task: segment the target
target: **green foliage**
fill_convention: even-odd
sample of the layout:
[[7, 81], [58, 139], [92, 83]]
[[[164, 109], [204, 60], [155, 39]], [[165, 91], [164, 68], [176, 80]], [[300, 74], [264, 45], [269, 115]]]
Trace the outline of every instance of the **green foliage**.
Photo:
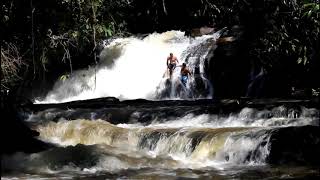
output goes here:
[[[248, 46], [249, 58], [259, 60], [268, 71], [277, 67], [290, 65], [295, 71], [297, 65], [303, 73], [312, 67], [312, 61], [319, 50], [318, 42], [320, 29], [319, 0], [290, 0], [286, 1], [272, 0], [187, 0], [165, 1], [151, 0], [46, 0], [3, 0], [1, 10], [2, 35], [1, 44], [14, 44], [22, 57], [21, 61], [28, 66], [20, 66], [17, 70], [19, 76], [32, 75], [35, 79], [45, 77], [44, 74], [51, 73], [64, 74], [74, 68], [84, 67], [94, 63], [95, 42], [114, 36], [126, 36], [132, 32], [143, 33], [176, 29], [184, 30], [205, 25], [212, 25], [218, 29], [226, 26], [230, 27], [237, 25], [245, 27], [246, 36], [245, 40]], [[32, 39], [35, 43], [32, 46]]]
[[209, 1], [204, 1], [209, 9], [206, 13], [215, 18], [215, 24], [221, 25], [219, 27], [228, 26], [239, 25], [243, 27], [246, 34], [244, 38], [248, 47], [249, 55], [248, 59], [257, 60], [263, 65], [266, 70], [270, 72], [276, 69], [281, 69], [289, 73], [302, 74], [312, 68], [315, 55], [319, 48], [317, 44], [319, 40], [319, 4], [315, 1], [289, 1], [267, 0], [239, 0], [233, 1], [226, 0], [211, 2], [216, 5], [211, 7]]
[[[20, 54], [23, 54], [22, 62], [27, 65], [17, 69], [17, 73], [28, 76], [32, 75], [34, 77], [23, 77], [35, 79], [43, 78], [45, 73], [57, 71], [63, 73], [68, 70], [72, 72], [73, 66], [77, 67], [94, 63], [93, 54], [95, 47], [94, 39], [98, 42], [114, 35], [122, 35], [126, 34], [126, 26], [124, 26], [123, 18], [124, 14], [119, 11], [119, 8], [125, 8], [129, 5], [127, 0], [114, 1], [110, 0], [10, 0], [3, 0], [1, 9], [3, 13], [1, 20], [3, 27], [1, 43], [4, 44], [12, 43], [20, 50]], [[93, 31], [96, 32], [94, 38]], [[31, 43], [34, 38], [34, 44]]]
[[303, 12], [303, 16], [307, 16], [309, 18], [313, 15], [317, 16], [318, 19], [319, 17], [318, 18], [317, 13], [319, 13], [320, 5], [317, 3], [305, 3], [304, 5], [303, 3], [303, 8], [301, 9], [305, 12]]

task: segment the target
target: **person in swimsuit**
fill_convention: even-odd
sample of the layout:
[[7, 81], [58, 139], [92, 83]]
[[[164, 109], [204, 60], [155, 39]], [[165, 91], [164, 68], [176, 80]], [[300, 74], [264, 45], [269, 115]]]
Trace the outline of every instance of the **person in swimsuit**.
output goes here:
[[176, 58], [178, 57], [173, 56], [173, 53], [170, 53], [169, 57], [167, 59], [167, 66], [169, 70], [170, 74], [170, 80], [171, 78], [173, 70], [176, 68], [177, 63], [179, 63], [178, 59]]
[[191, 73], [188, 68], [187, 68], [185, 63], [183, 63], [182, 66], [180, 74], [181, 74], [181, 78], [180, 79], [183, 85], [186, 87], [187, 79], [188, 81], [188, 75], [192, 76], [191, 75]]

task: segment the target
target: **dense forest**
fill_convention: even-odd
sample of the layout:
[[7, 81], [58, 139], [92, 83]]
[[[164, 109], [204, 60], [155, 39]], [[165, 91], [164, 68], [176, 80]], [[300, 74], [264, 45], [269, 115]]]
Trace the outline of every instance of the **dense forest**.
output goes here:
[[[319, 39], [320, 27], [320, 9], [318, 0], [202, 0], [176, 1], [159, 0], [45, 0], [3, 0], [1, 4], [1, 92], [8, 90], [14, 93], [30, 96], [38, 95], [47, 91], [58, 78], [67, 78], [70, 73], [79, 68], [95, 67], [97, 63], [102, 41], [109, 38], [133, 36], [138, 36], [142, 34], [172, 30], [190, 31], [191, 29], [205, 26], [213, 27], [217, 30], [226, 27], [229, 31], [224, 36], [234, 36], [236, 26], [241, 32], [241, 37], [233, 48], [241, 48], [241, 54], [235, 54], [238, 58], [237, 63], [225, 65], [231, 68], [240, 65], [240, 70], [232, 71], [224, 70], [228, 73], [241, 73], [244, 68], [247, 73], [253, 64], [264, 69], [269, 78], [269, 86], [281, 85], [282, 93], [266, 93], [270, 96], [287, 95], [289, 89], [295, 88], [306, 89], [309, 95], [314, 95], [319, 90], [320, 82], [320, 43]], [[239, 91], [235, 93], [231, 92], [220, 96], [245, 96], [245, 92]], [[210, 78], [218, 76], [211, 72]], [[237, 79], [228, 78], [236, 82]], [[261, 94], [252, 94], [258, 96]]]

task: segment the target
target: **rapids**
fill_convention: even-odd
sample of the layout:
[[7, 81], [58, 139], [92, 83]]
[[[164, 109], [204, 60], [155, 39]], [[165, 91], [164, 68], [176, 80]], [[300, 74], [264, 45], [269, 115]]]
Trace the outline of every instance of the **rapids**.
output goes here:
[[[289, 137], [296, 138], [294, 143], [307, 149], [320, 148], [316, 145], [310, 147], [310, 143], [318, 140], [313, 136], [319, 131], [319, 109], [302, 107], [299, 109], [280, 106], [274, 108], [261, 110], [245, 107], [237, 113], [233, 112], [228, 115], [201, 113], [197, 115], [190, 113], [185, 115], [164, 119], [154, 115], [152, 120], [145, 122], [140, 122], [129, 120], [123, 123], [112, 123], [93, 115], [91, 119], [82, 119], [82, 114], [73, 114], [70, 120], [66, 114], [77, 111], [84, 111], [84, 109], [74, 109], [65, 111], [57, 109], [50, 111], [46, 110], [30, 115], [26, 121], [34, 129], [40, 133], [39, 139], [57, 146], [42, 152], [31, 154], [18, 153], [12, 156], [3, 156], [2, 163], [6, 171], [24, 173], [7, 175], [6, 178], [59, 178], [122, 178], [129, 179], [154, 177], [155, 178], [173, 178], [178, 177], [201, 178], [252, 178], [267, 177], [269, 172], [277, 178], [286, 177], [319, 177], [313, 166], [270, 166], [270, 162], [274, 161], [273, 155], [283, 162], [295, 162], [295, 158], [299, 159], [310, 157], [305, 155], [301, 156], [296, 151], [290, 143], [284, 154], [292, 154], [287, 158], [277, 156], [277, 152], [284, 151], [279, 143], [285, 143]], [[52, 121], [55, 113], [61, 116]], [[104, 114], [108, 112], [108, 108], [103, 110]], [[293, 135], [281, 135], [289, 133]], [[304, 132], [311, 136], [306, 136]]]

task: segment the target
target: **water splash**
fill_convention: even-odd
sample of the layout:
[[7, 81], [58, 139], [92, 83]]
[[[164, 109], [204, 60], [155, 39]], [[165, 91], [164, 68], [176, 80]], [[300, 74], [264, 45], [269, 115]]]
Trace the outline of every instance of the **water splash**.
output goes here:
[[[33, 127], [40, 132], [40, 139], [48, 142], [55, 143], [57, 147], [46, 151], [29, 155], [20, 153], [10, 156], [4, 156], [1, 161], [7, 171], [15, 171], [43, 176], [66, 177], [70, 175], [88, 177], [99, 174], [107, 175], [112, 174], [118, 177], [131, 171], [135, 173], [144, 174], [146, 169], [156, 172], [156, 177], [161, 176], [165, 173], [173, 172], [174, 176], [182, 170], [190, 170], [192, 175], [199, 171], [204, 173], [216, 171], [217, 174], [225, 173], [227, 169], [232, 170], [231, 175], [240, 172], [249, 167], [260, 168], [267, 163], [272, 154], [272, 150], [277, 149], [273, 142], [279, 138], [285, 141], [291, 137], [284, 139], [275, 132], [284, 132], [293, 131], [283, 126], [295, 126], [314, 125], [319, 126], [319, 109], [302, 107], [299, 110], [280, 106], [267, 110], [259, 110], [251, 108], [245, 108], [238, 113], [227, 116], [210, 115], [204, 114], [198, 116], [190, 114], [177, 119], [172, 119], [166, 122], [156, 120], [149, 124], [122, 124], [114, 125], [104, 120], [83, 120], [85, 119], [49, 121], [33, 121]], [[54, 118], [54, 112], [50, 111], [48, 118]], [[146, 172], [146, 178], [151, 172]], [[311, 126], [306, 126], [308, 131]], [[38, 116], [38, 120], [43, 118]]]
[[102, 144], [116, 148], [120, 148], [130, 154], [136, 154], [138, 152], [148, 156], [156, 158], [161, 157], [169, 157], [184, 164], [188, 164], [188, 166], [201, 167], [206, 166], [203, 162], [203, 160], [222, 162], [226, 162], [234, 164], [250, 163], [254, 162], [264, 163], [269, 151], [266, 145], [269, 141], [270, 133], [253, 128], [168, 128], [162, 129], [150, 127], [126, 128], [118, 127], [107, 122], [99, 120], [95, 121], [78, 120], [72, 121], [61, 121], [56, 123], [51, 122], [43, 126], [39, 126], [37, 130], [40, 132], [40, 138], [43, 140], [65, 146], [81, 144], [89, 145]]
[[[95, 77], [95, 69], [91, 67], [90, 68], [76, 71], [67, 79], [57, 81], [52, 89], [43, 100], [36, 100], [35, 103], [55, 103], [104, 97], [111, 96], [123, 99], [132, 99], [143, 98], [147, 99], [166, 98], [184, 98], [178, 95], [172, 95], [175, 90], [176, 92], [176, 87], [171, 89], [165, 83], [168, 77], [166, 63], [166, 59], [171, 51], [177, 57], [181, 63], [186, 62], [193, 70], [197, 65], [203, 69], [204, 58], [214, 42], [220, 36], [220, 32], [210, 35], [205, 35], [194, 39], [184, 36], [184, 32], [178, 31], [169, 31], [164, 33], [153, 33], [142, 39], [132, 37], [115, 39], [105, 46], [104, 50], [100, 53], [100, 60]], [[174, 73], [172, 82], [179, 83], [179, 67]], [[158, 94], [168, 88], [172, 94], [166, 97], [159, 96]], [[187, 87], [193, 91], [196, 88], [191, 88], [196, 80], [191, 78]], [[211, 95], [207, 93], [206, 97]], [[199, 97], [199, 94], [194, 97]]]

